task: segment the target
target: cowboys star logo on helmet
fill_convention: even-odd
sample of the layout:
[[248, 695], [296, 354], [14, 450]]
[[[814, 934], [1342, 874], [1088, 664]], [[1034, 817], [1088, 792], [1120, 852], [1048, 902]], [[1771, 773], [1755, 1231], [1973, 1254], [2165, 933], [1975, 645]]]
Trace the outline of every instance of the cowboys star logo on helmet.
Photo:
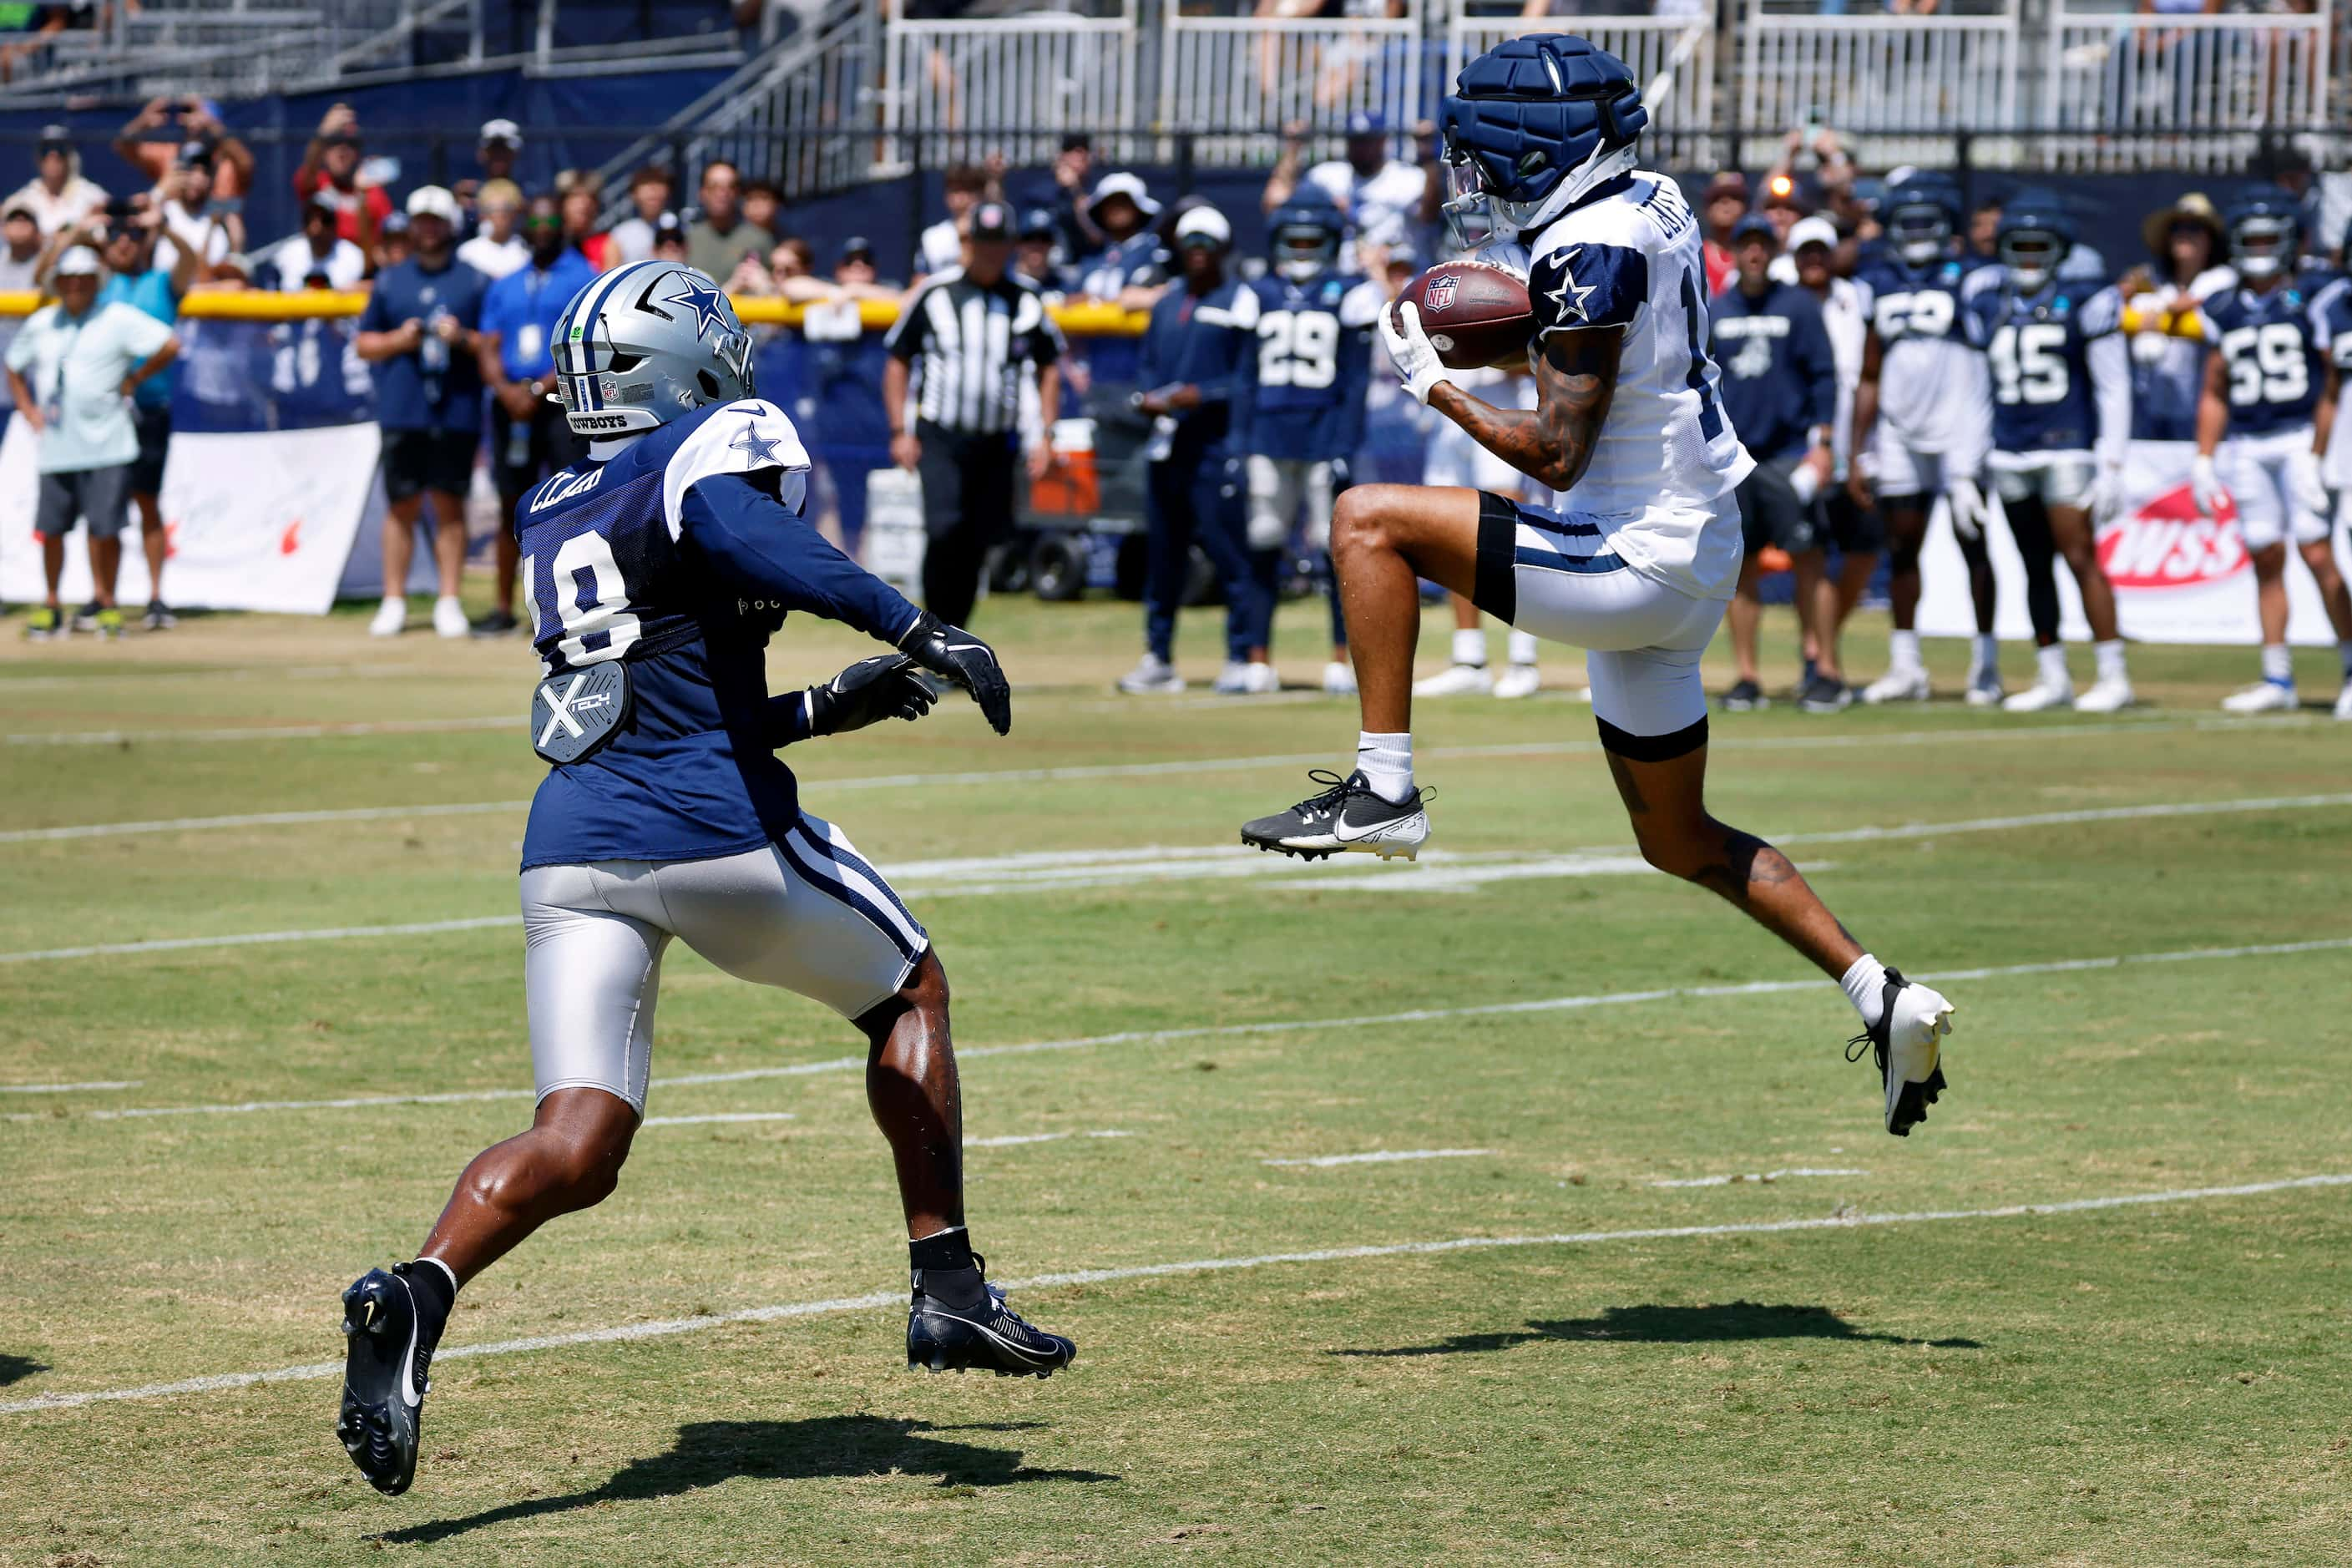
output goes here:
[[698, 337], [708, 334], [711, 327], [732, 328], [737, 325], [732, 310], [722, 292], [706, 278], [689, 270], [680, 275], [678, 290], [661, 296], [665, 302], [680, 304], [692, 310]]

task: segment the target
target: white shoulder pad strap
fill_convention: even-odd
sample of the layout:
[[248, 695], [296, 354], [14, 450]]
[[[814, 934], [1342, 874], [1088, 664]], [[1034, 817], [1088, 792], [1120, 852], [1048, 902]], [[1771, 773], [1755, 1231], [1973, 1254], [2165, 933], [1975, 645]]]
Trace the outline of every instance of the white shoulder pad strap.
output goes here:
[[1355, 286], [1343, 295], [1339, 304], [1339, 318], [1341, 326], [1347, 328], [1361, 328], [1372, 326], [1377, 321], [1381, 310], [1389, 301], [1379, 285], [1369, 280]]
[[1261, 315], [1260, 300], [1255, 290], [1245, 284], [1236, 289], [1230, 305], [1226, 307], [1202, 306], [1195, 312], [1195, 319], [1204, 323], [1234, 329], [1255, 330]]
[[662, 499], [664, 520], [674, 542], [682, 531], [681, 510], [686, 493], [699, 480], [717, 475], [745, 474], [781, 468], [787, 476], [780, 489], [785, 504], [797, 512], [804, 502], [806, 474], [812, 463], [791, 420], [776, 405], [755, 398], [740, 400], [709, 414], [669, 458], [664, 474]]

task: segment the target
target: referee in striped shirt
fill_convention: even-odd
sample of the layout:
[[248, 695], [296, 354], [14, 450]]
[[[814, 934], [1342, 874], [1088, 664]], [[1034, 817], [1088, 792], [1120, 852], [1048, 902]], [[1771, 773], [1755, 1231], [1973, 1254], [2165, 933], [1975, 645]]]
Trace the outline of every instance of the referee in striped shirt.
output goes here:
[[1015, 235], [1013, 214], [1003, 203], [988, 200], [967, 214], [961, 241], [961, 265], [933, 275], [910, 297], [887, 337], [884, 395], [894, 462], [920, 475], [928, 538], [922, 585], [927, 610], [951, 625], [969, 625], [986, 552], [1012, 531], [1024, 380], [1034, 369], [1039, 422], [1026, 459], [1029, 478], [1042, 478], [1052, 462], [1045, 440], [1058, 416], [1063, 341], [1035, 285], [1009, 270]]

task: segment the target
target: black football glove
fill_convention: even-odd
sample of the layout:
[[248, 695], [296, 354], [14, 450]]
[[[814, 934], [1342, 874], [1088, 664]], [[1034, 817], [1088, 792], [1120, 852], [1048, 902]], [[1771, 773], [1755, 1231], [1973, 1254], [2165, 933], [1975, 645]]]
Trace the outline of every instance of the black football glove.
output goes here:
[[915, 672], [914, 660], [903, 655], [879, 655], [853, 663], [828, 681], [808, 689], [805, 693], [808, 731], [812, 737], [845, 733], [890, 718], [917, 721], [927, 714], [937, 699], [931, 686]]
[[925, 611], [898, 644], [916, 663], [968, 690], [997, 734], [1007, 734], [1011, 724], [1009, 683], [993, 651], [972, 634], [944, 623]]

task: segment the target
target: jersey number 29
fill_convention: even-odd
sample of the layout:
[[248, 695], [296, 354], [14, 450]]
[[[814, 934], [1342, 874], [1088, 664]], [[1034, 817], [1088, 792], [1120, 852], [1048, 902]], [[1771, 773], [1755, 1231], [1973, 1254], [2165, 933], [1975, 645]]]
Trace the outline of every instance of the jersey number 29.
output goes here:
[[[629, 610], [627, 588], [608, 541], [602, 533], [588, 531], [564, 541], [553, 557], [549, 592], [565, 636], [557, 647], [566, 665], [574, 668], [619, 658], [641, 637], [641, 620]], [[535, 641], [540, 632], [541, 614], [535, 556], [524, 559], [520, 572]], [[600, 647], [589, 647], [585, 639], [600, 636], [605, 638]]]
[[1318, 389], [1331, 386], [1336, 379], [1339, 328], [1337, 317], [1327, 311], [1277, 310], [1261, 316], [1258, 325], [1259, 348], [1258, 378], [1261, 386]]

